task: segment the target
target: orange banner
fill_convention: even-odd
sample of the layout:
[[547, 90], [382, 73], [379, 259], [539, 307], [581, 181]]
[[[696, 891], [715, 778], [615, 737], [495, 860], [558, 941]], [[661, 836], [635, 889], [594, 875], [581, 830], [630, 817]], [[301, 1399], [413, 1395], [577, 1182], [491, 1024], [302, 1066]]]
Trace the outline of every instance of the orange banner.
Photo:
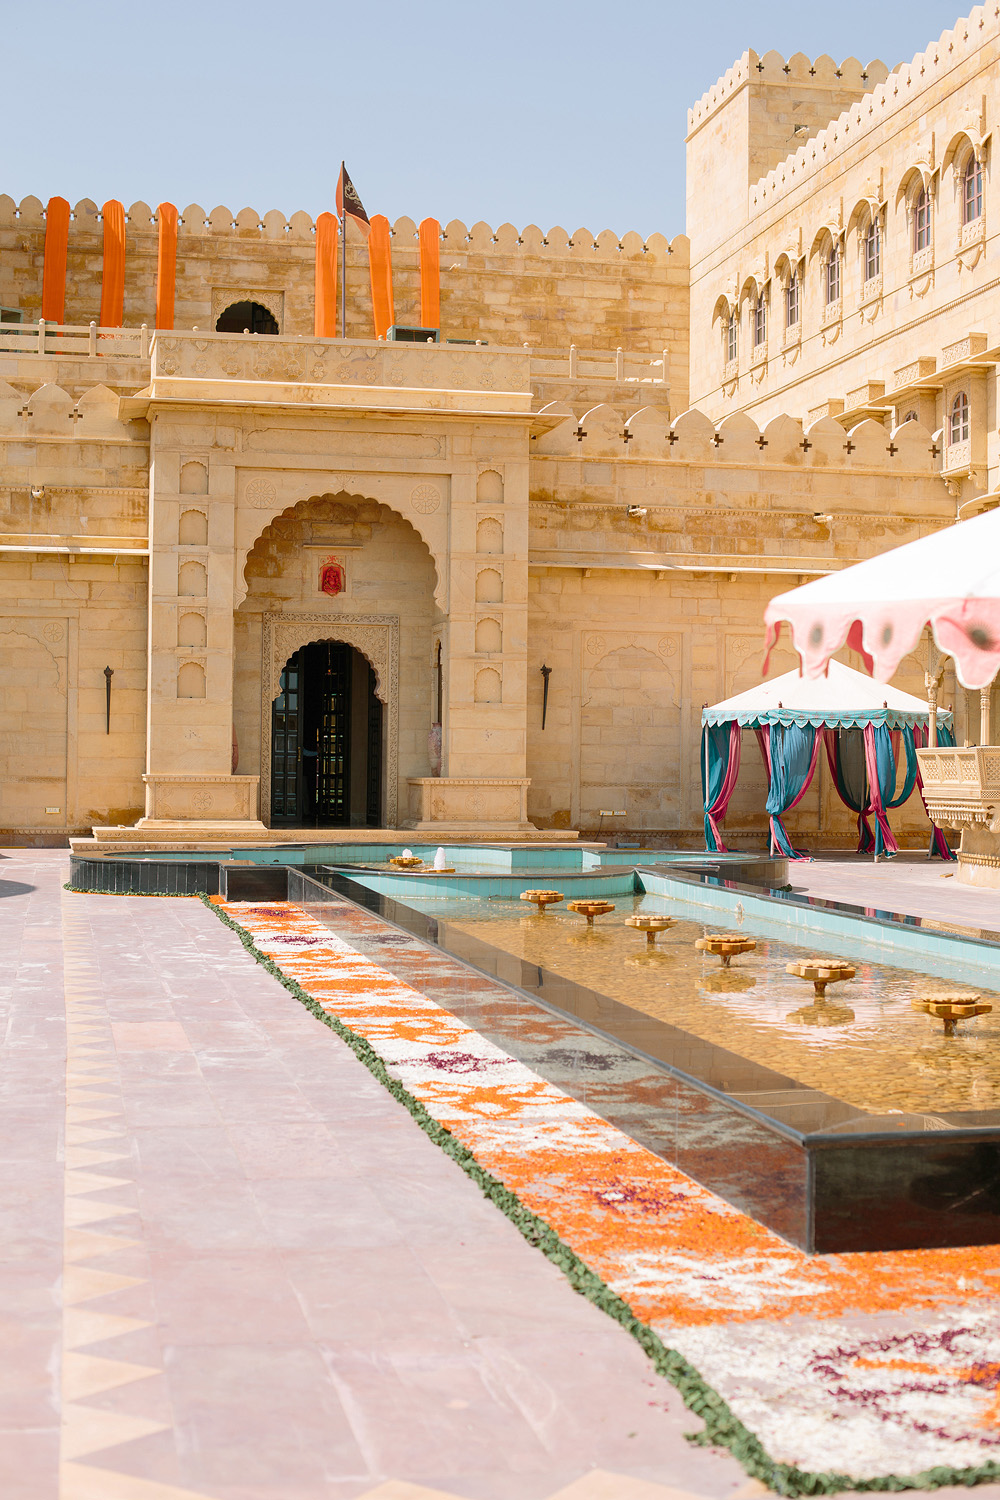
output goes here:
[[421, 291], [421, 326], [428, 328], [440, 328], [440, 224], [435, 218], [426, 218], [419, 224], [420, 287]]
[[389, 220], [383, 215], [374, 215], [371, 219], [371, 229], [368, 239], [368, 245], [375, 337], [382, 338], [394, 321], [391, 257], [391, 243]]
[[178, 232], [178, 209], [170, 203], [160, 203], [157, 208], [158, 240], [155, 329], [171, 330], [174, 325], [177, 238]]
[[102, 327], [119, 327], [123, 326], [124, 308], [125, 253], [125, 214], [123, 204], [116, 200], [110, 200], [102, 206], [103, 230], [103, 257], [101, 301], [99, 322]]
[[68, 201], [60, 197], [54, 197], [49, 200], [46, 210], [41, 316], [47, 322], [64, 323], [64, 316], [68, 239], [70, 208]]
[[314, 335], [318, 338], [335, 338], [337, 334], [337, 289], [338, 283], [337, 260], [339, 229], [338, 219], [332, 212], [322, 212], [316, 220], [316, 241]]

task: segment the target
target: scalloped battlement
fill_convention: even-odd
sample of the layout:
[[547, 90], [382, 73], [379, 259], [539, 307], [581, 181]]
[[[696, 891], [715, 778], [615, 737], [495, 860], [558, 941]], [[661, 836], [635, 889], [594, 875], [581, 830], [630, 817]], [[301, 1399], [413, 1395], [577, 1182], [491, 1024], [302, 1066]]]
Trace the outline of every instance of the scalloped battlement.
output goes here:
[[613, 458], [629, 464], [658, 459], [668, 463], [731, 464], [763, 470], [783, 465], [812, 469], [877, 470], [890, 473], [937, 473], [941, 466], [941, 437], [914, 420], [890, 429], [869, 417], [848, 431], [834, 419], [826, 416], [808, 424], [782, 413], [760, 427], [749, 414], [736, 412], [715, 425], [702, 411], [692, 408], [670, 421], [661, 410], [647, 405], [629, 415], [625, 407], [603, 403], [578, 413], [563, 401], [554, 401], [543, 407], [538, 415], [562, 419], [533, 444], [534, 457], [592, 459]]
[[865, 65], [852, 55], [839, 64], [826, 54], [811, 60], [799, 51], [787, 59], [773, 49], [762, 55], [749, 48], [688, 111], [688, 134], [699, 127], [718, 109], [727, 103], [740, 88], [757, 83], [821, 89], [825, 87], [837, 92], [862, 91], [868, 83], [879, 84], [889, 75], [886, 65], [877, 59]]
[[901, 63], [861, 99], [847, 108], [799, 149], [772, 168], [750, 187], [750, 212], [762, 212], [871, 133], [937, 83], [946, 73], [977, 53], [984, 43], [1000, 33], [1000, 9], [978, 6], [907, 63]]
[[[510, 253], [614, 259], [620, 256], [679, 257], [684, 264], [688, 251], [688, 239], [681, 233], [669, 240], [659, 232], [644, 237], [632, 230], [621, 236], [607, 228], [596, 234], [583, 227], [570, 233], [558, 225], [545, 232], [532, 223], [521, 230], [506, 222], [495, 229], [482, 221], [469, 226], [457, 219], [442, 226], [442, 244], [449, 253]], [[200, 204], [189, 204], [178, 213], [178, 237], [215, 237], [304, 245], [314, 239], [315, 223], [308, 213], [300, 210], [288, 217], [281, 210], [271, 210], [262, 215], [248, 206], [235, 213], [222, 204], [207, 212]], [[8, 195], [0, 195], [0, 228], [17, 226], [44, 229], [46, 205], [36, 196], [28, 196], [18, 204]], [[102, 221], [99, 206], [84, 198], [71, 209], [71, 233], [90, 232], [99, 237]], [[141, 200], [127, 208], [126, 221], [129, 231], [155, 233], [158, 223], [156, 211]], [[418, 226], [414, 219], [401, 215], [391, 226], [394, 250], [418, 249]]]

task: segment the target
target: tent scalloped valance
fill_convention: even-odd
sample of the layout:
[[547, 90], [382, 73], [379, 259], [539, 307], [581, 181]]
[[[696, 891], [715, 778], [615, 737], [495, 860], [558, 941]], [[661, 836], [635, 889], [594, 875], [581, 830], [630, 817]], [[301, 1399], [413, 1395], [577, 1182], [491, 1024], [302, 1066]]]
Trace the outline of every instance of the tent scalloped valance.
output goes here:
[[[928, 714], [926, 709], [921, 713], [890, 709], [873, 710], [855, 709], [798, 710], [781, 708], [727, 710], [723, 704], [702, 710], [702, 724], [718, 724], [734, 720], [742, 727], [755, 728], [770, 724], [839, 728], [862, 728], [867, 724], [883, 724], [891, 730], [927, 722]], [[938, 724], [950, 724], [952, 719], [951, 711], [938, 710]]]

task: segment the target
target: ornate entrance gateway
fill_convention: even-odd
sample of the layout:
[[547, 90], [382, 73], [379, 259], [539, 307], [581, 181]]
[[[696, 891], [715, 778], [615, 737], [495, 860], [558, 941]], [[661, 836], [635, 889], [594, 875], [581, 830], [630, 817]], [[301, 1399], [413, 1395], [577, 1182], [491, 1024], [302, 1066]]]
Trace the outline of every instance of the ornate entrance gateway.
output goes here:
[[376, 694], [376, 674], [364, 655], [342, 641], [314, 641], [300, 648], [287, 661], [280, 675], [280, 689], [271, 709], [270, 813], [272, 826], [326, 827], [378, 826], [382, 823], [383, 706]]

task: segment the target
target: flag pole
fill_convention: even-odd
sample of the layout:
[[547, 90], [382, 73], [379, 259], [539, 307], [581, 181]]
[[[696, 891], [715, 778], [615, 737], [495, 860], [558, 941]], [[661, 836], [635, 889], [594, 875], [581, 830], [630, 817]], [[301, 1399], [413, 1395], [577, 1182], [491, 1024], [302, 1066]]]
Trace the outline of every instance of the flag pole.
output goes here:
[[[347, 307], [346, 284], [347, 258], [346, 249], [347, 229], [346, 196], [342, 187], [341, 200], [341, 338], [346, 339], [347, 335], [346, 312]], [[340, 181], [343, 186], [345, 179], [345, 163], [342, 159], [341, 176]]]

